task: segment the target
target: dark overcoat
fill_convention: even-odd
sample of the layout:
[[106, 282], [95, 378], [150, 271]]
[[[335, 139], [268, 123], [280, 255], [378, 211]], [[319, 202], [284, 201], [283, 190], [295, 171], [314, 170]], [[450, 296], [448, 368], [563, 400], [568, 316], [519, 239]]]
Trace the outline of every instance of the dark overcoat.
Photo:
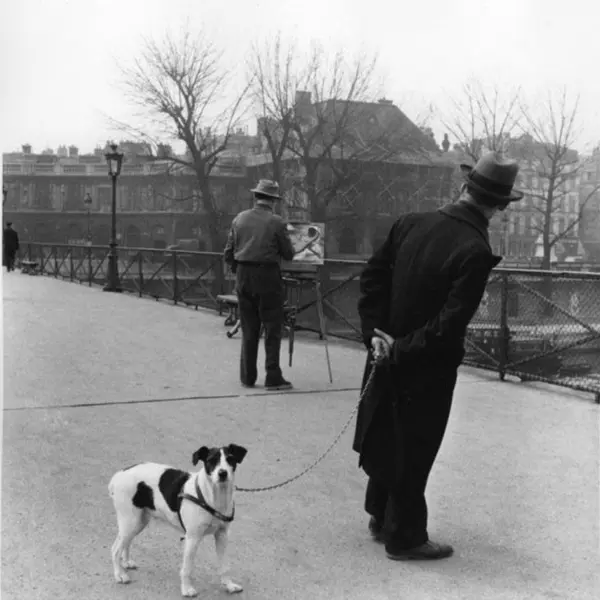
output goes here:
[[[492, 254], [487, 231], [488, 221], [480, 211], [467, 203], [457, 203], [429, 213], [410, 213], [397, 220], [384, 243], [369, 260], [360, 278], [360, 297], [358, 306], [364, 342], [368, 349], [376, 327], [389, 334], [395, 339], [388, 368], [378, 367], [373, 384], [361, 400], [354, 439], [353, 449], [360, 454], [359, 464], [371, 476], [377, 476], [376, 472], [402, 474], [402, 427], [426, 427], [427, 420], [447, 420], [450, 402], [440, 403], [440, 416], [435, 414], [435, 403], [428, 403], [427, 413], [417, 416], [418, 423], [407, 422], [400, 410], [411, 390], [427, 388], [427, 396], [439, 393], [440, 397], [451, 397], [453, 388], [448, 390], [431, 385], [439, 373], [439, 381], [455, 382], [453, 375], [464, 357], [464, 341], [466, 330], [480, 303], [490, 272], [502, 259]], [[369, 374], [371, 360], [367, 360], [363, 386]], [[418, 386], [418, 378], [427, 378], [428, 386]], [[443, 437], [445, 423], [435, 425]], [[413, 410], [408, 414], [419, 415]], [[442, 439], [431, 442], [440, 444]]]
[[17, 232], [13, 229], [9, 227], [5, 227], [3, 231], [3, 247], [6, 252], [12, 253], [16, 252], [19, 248], [19, 238]]
[[15, 256], [19, 248], [19, 240], [17, 232], [10, 227], [5, 227], [3, 230], [3, 242], [2, 265], [9, 267]]

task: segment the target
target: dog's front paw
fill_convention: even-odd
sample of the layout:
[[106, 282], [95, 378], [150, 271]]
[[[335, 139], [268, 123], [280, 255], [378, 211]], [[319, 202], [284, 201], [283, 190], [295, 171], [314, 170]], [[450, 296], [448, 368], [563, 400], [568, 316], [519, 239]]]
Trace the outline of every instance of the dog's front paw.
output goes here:
[[122, 564], [124, 568], [130, 570], [134, 570], [138, 568], [137, 564], [132, 560], [127, 560], [129, 561], [123, 561]]
[[197, 592], [195, 588], [193, 586], [189, 585], [182, 585], [181, 592], [183, 597], [193, 597], [197, 596]]
[[131, 579], [127, 573], [123, 571], [124, 572], [115, 572], [115, 579], [117, 583], [126, 584], [131, 582]]
[[243, 589], [241, 585], [235, 583], [230, 580], [223, 581], [223, 585], [226, 591], [231, 594], [238, 593], [242, 591], [243, 591]]

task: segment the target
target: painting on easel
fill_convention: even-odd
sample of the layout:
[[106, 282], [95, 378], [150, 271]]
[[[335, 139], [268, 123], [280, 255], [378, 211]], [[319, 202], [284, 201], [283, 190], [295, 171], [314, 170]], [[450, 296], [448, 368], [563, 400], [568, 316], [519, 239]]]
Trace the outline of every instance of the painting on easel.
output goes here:
[[324, 265], [324, 247], [325, 227], [323, 223], [290, 222], [287, 226], [288, 231], [296, 253], [293, 259], [294, 263], [305, 263], [316, 265]]

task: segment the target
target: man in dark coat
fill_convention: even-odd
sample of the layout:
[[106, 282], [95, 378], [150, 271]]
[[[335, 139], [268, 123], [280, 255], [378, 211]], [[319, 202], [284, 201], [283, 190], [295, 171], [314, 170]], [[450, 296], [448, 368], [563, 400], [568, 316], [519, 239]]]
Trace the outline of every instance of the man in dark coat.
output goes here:
[[292, 388], [291, 383], [284, 379], [280, 366], [280, 350], [284, 319], [284, 290], [280, 269], [281, 259], [290, 260], [294, 257], [294, 249], [286, 225], [280, 216], [273, 214], [274, 203], [280, 199], [278, 183], [268, 180], [261, 180], [253, 191], [256, 205], [251, 209], [241, 212], [233, 220], [224, 254], [225, 260], [236, 274], [236, 286], [242, 334], [242, 344], [240, 364], [240, 377], [243, 387], [253, 387], [257, 378], [257, 356], [262, 323], [265, 333], [265, 366], [266, 370], [265, 385], [266, 390], [282, 390]]
[[7, 271], [9, 272], [14, 270], [15, 257], [19, 247], [19, 238], [17, 232], [12, 227], [12, 222], [7, 222], [3, 232], [3, 265], [7, 267]]
[[458, 368], [464, 356], [464, 340], [467, 328], [481, 301], [490, 272], [502, 259], [492, 254], [488, 234], [489, 218], [524, 195], [512, 189], [518, 173], [518, 165], [490, 152], [473, 167], [461, 165], [465, 178], [458, 201], [433, 212], [407, 214], [396, 221], [382, 247], [375, 252], [361, 275], [361, 295], [358, 306], [364, 340], [369, 352], [363, 385], [369, 375], [373, 357], [385, 359], [376, 369], [372, 385], [360, 405], [353, 448], [360, 454], [359, 464], [369, 476], [365, 504], [366, 511], [370, 516], [369, 529], [377, 541], [385, 541], [387, 557], [395, 560], [444, 558], [453, 554], [452, 546], [430, 542], [427, 529], [426, 483], [443, 438], [449, 417]]

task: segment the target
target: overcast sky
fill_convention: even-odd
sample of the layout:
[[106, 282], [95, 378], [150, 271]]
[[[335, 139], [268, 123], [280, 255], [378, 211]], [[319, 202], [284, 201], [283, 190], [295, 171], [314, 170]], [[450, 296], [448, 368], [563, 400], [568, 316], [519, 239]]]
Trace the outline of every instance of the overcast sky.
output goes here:
[[[506, 89], [521, 86], [528, 97], [534, 100], [550, 89], [566, 84], [571, 95], [581, 94], [579, 115], [582, 134], [577, 148], [585, 150], [600, 142], [599, 11], [594, 0], [419, 0], [411, 3], [394, 0], [98, 0], [18, 0], [3, 3], [0, 12], [0, 151], [12, 151], [29, 142], [35, 151], [70, 143], [87, 152], [113, 135], [104, 115], [124, 116], [127, 110], [116, 83], [115, 58], [131, 59], [140, 50], [142, 36], [160, 36], [167, 28], [176, 29], [187, 16], [193, 27], [203, 26], [226, 51], [229, 64], [242, 66], [251, 41], [281, 32], [283, 36], [319, 40], [331, 51], [343, 47], [349, 55], [362, 49], [379, 53], [379, 67], [385, 78], [385, 96], [397, 102], [413, 120], [427, 114], [431, 103], [442, 113], [449, 110], [448, 98], [459, 96], [462, 85], [471, 77]], [[443, 129], [435, 115], [431, 123], [440, 142]]]

